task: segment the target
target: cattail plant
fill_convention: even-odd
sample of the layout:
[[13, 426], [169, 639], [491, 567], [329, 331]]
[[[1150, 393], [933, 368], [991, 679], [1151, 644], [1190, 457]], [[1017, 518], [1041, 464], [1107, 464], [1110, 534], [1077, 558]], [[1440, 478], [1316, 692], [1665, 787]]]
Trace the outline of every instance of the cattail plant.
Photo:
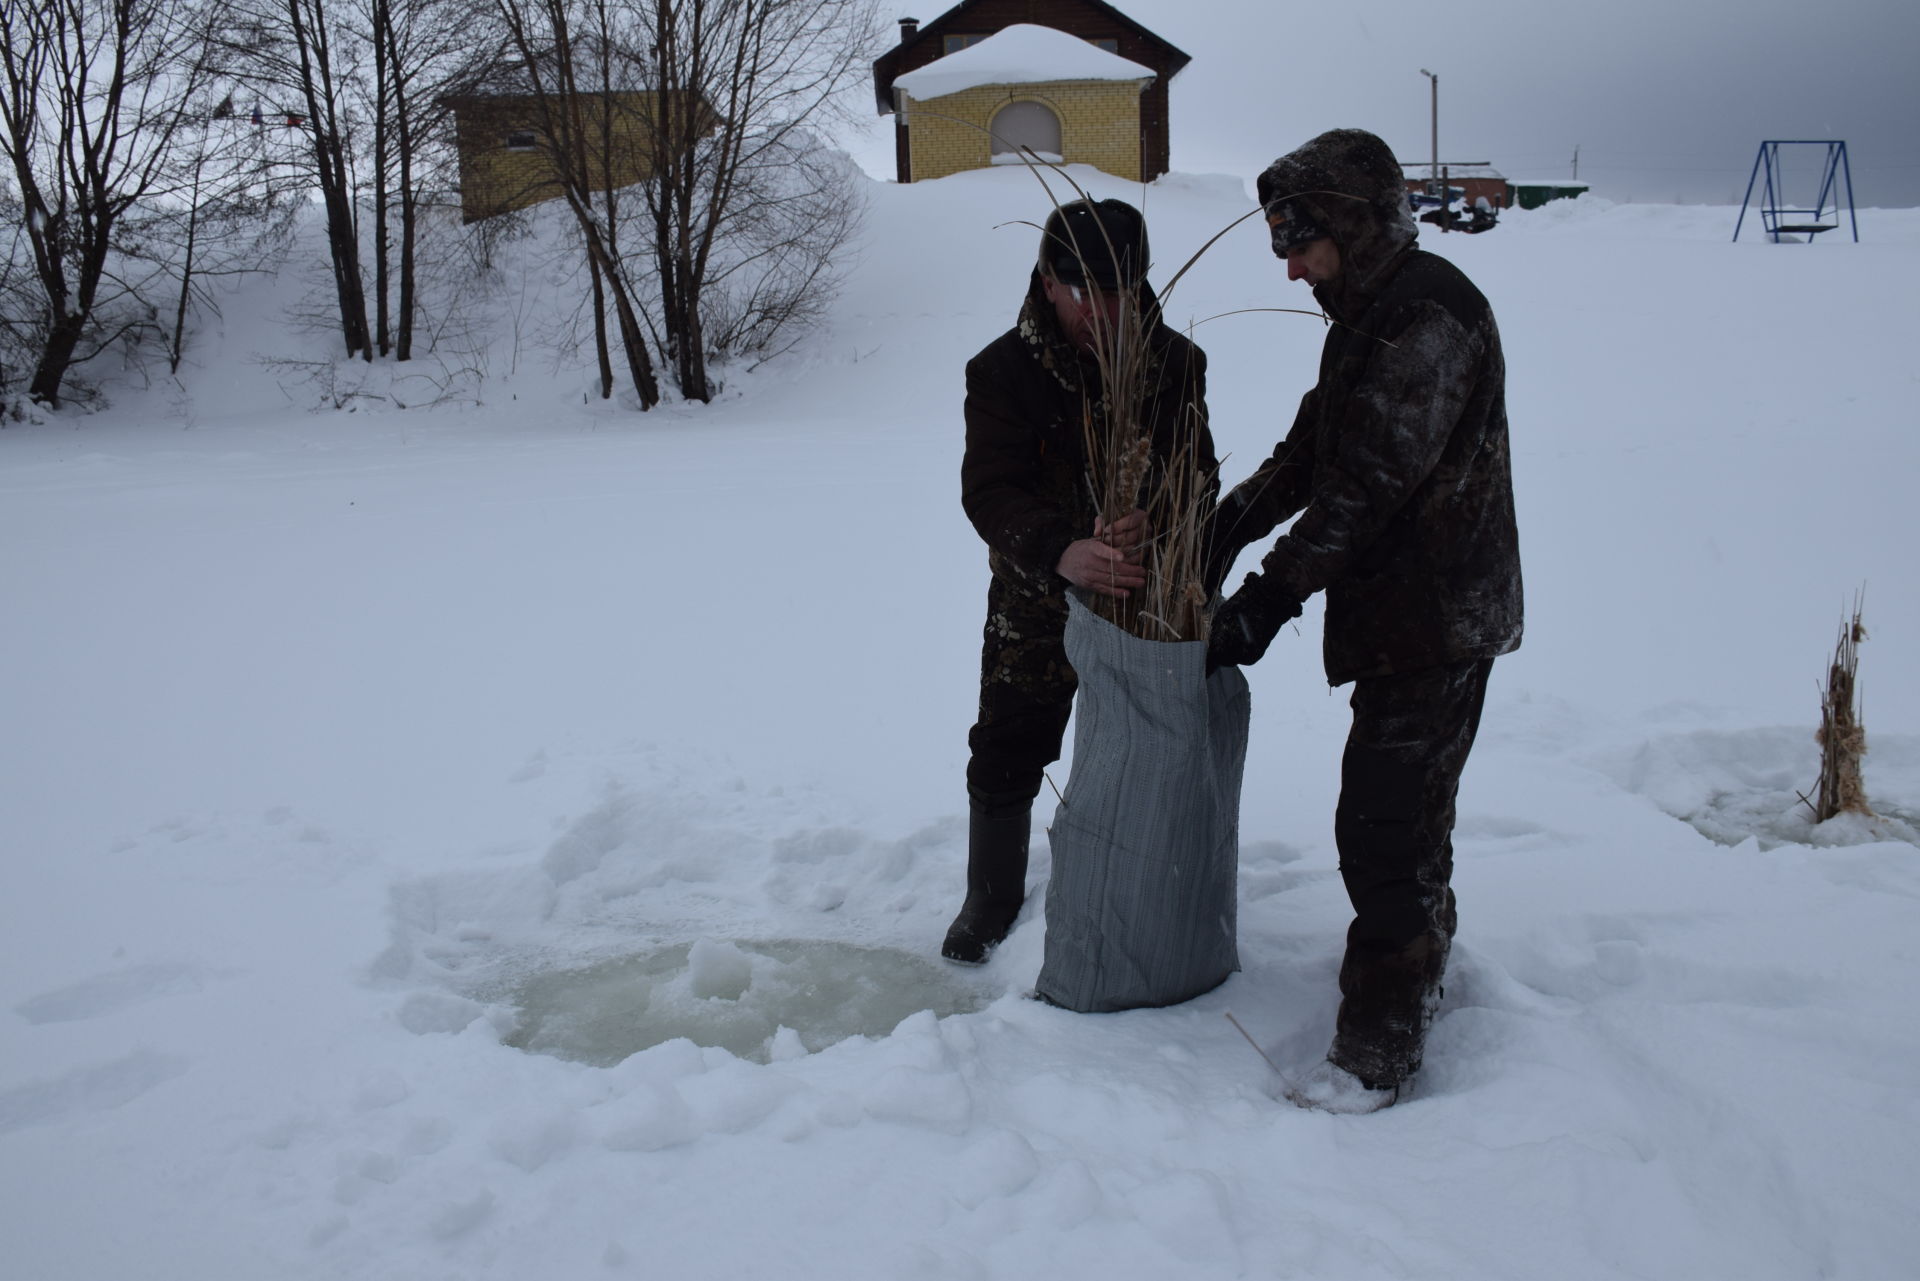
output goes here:
[[1829, 670], [1822, 700], [1820, 728], [1816, 736], [1821, 749], [1821, 771], [1816, 797], [1811, 806], [1816, 822], [1823, 822], [1844, 813], [1871, 815], [1863, 785], [1861, 761], [1866, 751], [1865, 731], [1860, 719], [1856, 681], [1859, 643], [1867, 637], [1862, 621], [1862, 595], [1856, 594], [1851, 622], [1843, 623]]

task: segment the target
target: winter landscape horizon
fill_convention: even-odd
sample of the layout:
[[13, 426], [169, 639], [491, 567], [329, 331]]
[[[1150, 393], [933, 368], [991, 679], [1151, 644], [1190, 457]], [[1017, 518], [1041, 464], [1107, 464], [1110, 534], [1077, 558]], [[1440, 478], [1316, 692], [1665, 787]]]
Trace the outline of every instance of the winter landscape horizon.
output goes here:
[[[966, 755], [987, 563], [958, 503], [963, 362], [1014, 321], [1048, 198], [1029, 173], [1006, 168], [906, 186], [860, 179], [865, 228], [824, 320], [783, 355], [723, 366], [714, 402], [600, 400], [578, 310], [586, 286], [551, 208], [493, 248], [410, 364], [352, 362], [295, 317], [327, 278], [324, 240], [297, 234], [275, 271], [235, 278], [192, 338], [180, 376], [106, 371], [101, 404], [0, 427], [0, 842], [0, 1221], [9, 1274], [29, 1281], [681, 1277], [1893, 1278], [1911, 1276], [1920, 1236], [1903, 1194], [1920, 1140], [1920, 1023], [1911, 932], [1920, 895], [1920, 604], [1913, 596], [1920, 209], [1860, 209], [1860, 242], [1730, 243], [1737, 207], [1566, 201], [1508, 214], [1486, 235], [1421, 235], [1481, 285], [1502, 325], [1528, 619], [1522, 650], [1497, 662], [1455, 834], [1461, 929], [1425, 1068], [1398, 1107], [1350, 1119], [1290, 1107], [1228, 1013], [1287, 1071], [1325, 1052], [1347, 912], [1331, 836], [1347, 695], [1322, 677], [1317, 603], [1256, 667], [1241, 833], [1240, 974], [1181, 1007], [1086, 1017], [1027, 999], [1042, 955], [1049, 804], [1037, 807], [1028, 905], [1010, 940], [978, 971], [941, 965], [938, 943], [964, 888]], [[1267, 455], [1314, 377], [1321, 322], [1248, 309], [1311, 306], [1252, 221], [1229, 231], [1173, 290], [1168, 315], [1209, 352], [1209, 403], [1229, 485]], [[1821, 684], [1840, 624], [1864, 584], [1865, 785], [1876, 816], [1809, 822]], [[1159, 282], [1250, 205], [1249, 174], [1174, 173], [1145, 188], [1076, 167], [1075, 181], [1146, 209]]]

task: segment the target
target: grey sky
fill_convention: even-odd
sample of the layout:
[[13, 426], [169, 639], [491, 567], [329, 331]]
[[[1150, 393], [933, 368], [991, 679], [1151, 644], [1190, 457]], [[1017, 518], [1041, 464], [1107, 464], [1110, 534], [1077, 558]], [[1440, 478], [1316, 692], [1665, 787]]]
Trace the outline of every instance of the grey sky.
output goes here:
[[[1193, 61], [1172, 83], [1172, 161], [1175, 171], [1252, 175], [1277, 155], [1325, 128], [1354, 125], [1382, 134], [1404, 162], [1429, 155], [1429, 85], [1422, 66], [1440, 75], [1440, 159], [1490, 162], [1509, 177], [1566, 177], [1577, 144], [1580, 179], [1615, 200], [1738, 203], [1762, 138], [1845, 139], [1859, 207], [1920, 205], [1920, 4], [1913, 0], [1677, 0], [1630, 0], [1562, 5], [1533, 0], [1374, 0], [1361, 4], [1294, 5], [1268, 0], [1116, 0], [1118, 8], [1192, 55]], [[890, 120], [858, 146], [858, 157], [872, 172], [891, 176]], [[951, 4], [897, 1], [889, 15], [932, 19]]]

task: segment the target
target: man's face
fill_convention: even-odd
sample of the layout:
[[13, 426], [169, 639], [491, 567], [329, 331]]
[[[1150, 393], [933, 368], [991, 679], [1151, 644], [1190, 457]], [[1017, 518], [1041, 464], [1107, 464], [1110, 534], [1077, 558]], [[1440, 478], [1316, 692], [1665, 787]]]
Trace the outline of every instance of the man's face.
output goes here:
[[1043, 290], [1054, 307], [1061, 329], [1068, 339], [1082, 350], [1092, 350], [1098, 333], [1112, 334], [1119, 324], [1123, 295], [1088, 285], [1070, 285], [1043, 274]]
[[1339, 249], [1331, 237], [1321, 236], [1302, 245], [1292, 247], [1287, 251], [1286, 258], [1289, 281], [1305, 280], [1312, 288], [1329, 283], [1338, 278], [1341, 268]]

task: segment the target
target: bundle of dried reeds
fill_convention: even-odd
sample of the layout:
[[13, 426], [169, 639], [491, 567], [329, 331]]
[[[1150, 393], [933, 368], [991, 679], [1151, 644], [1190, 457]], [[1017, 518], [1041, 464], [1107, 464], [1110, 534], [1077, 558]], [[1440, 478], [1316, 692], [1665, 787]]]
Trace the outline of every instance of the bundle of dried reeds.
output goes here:
[[1867, 637], [1862, 621], [1862, 595], [1856, 595], [1851, 621], [1843, 624], [1823, 692], [1820, 728], [1816, 736], [1821, 748], [1821, 774], [1813, 809], [1816, 823], [1844, 813], [1871, 815], [1863, 784], [1861, 762], [1866, 750], [1865, 732], [1860, 717], [1856, 685], [1859, 643]]
[[[1154, 386], [1163, 371], [1156, 366], [1151, 343], [1163, 307], [1143, 310], [1140, 299], [1124, 292], [1112, 317], [1096, 307], [1091, 314], [1093, 359], [1099, 374], [1098, 398], [1089, 388], [1083, 410], [1083, 432], [1090, 490], [1104, 527], [1110, 527], [1136, 509], [1146, 511], [1149, 536], [1141, 555], [1148, 582], [1125, 598], [1098, 596], [1091, 601], [1097, 612], [1133, 634], [1150, 640], [1189, 641], [1207, 639], [1208, 614], [1204, 578], [1206, 530], [1212, 513], [1216, 477], [1199, 443], [1205, 414], [1191, 387], [1168, 389]], [[1155, 460], [1143, 409], [1155, 394], [1177, 397], [1175, 440], [1167, 456]], [[1073, 254], [1084, 262], [1095, 247], [1071, 244]], [[1067, 177], [1082, 200], [1090, 197]], [[1118, 258], [1109, 242], [1106, 257]]]

